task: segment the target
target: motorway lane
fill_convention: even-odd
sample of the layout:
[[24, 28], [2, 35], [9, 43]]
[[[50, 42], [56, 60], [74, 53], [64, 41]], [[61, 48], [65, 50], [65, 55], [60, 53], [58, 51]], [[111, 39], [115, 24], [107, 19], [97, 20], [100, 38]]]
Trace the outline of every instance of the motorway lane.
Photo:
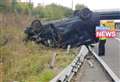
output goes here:
[[[115, 74], [120, 78], [120, 41], [114, 38], [112, 39], [108, 39], [106, 43], [106, 51], [105, 56], [102, 57], [103, 59], [108, 65]], [[95, 51], [98, 55], [98, 46], [95, 47]], [[120, 40], [120, 33], [118, 33], [117, 38], [119, 38]]]
[[94, 67], [90, 67], [87, 61], [85, 61], [83, 65], [80, 69], [76, 76], [75, 75], [75, 79], [74, 79], [70, 82], [112, 82], [111, 78], [109, 77], [105, 71], [104, 69], [103, 71], [103, 69], [97, 60], [94, 58], [94, 57], [89, 60], [92, 62], [93, 66]]

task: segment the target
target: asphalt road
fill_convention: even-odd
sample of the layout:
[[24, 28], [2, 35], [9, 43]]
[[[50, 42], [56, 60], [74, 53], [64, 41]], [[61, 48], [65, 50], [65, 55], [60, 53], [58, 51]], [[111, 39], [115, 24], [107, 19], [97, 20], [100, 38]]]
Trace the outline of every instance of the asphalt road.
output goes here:
[[[106, 43], [106, 49], [105, 56], [102, 57], [103, 59], [115, 74], [120, 78], [120, 31], [117, 35], [117, 37], [116, 38], [118, 39], [113, 38], [112, 39], [108, 39]], [[95, 51], [98, 55], [98, 46], [95, 47]]]
[[109, 77], [105, 71], [104, 69], [103, 71], [103, 69], [99, 63], [95, 58], [90, 59], [91, 63], [92, 61], [93, 67], [90, 67], [90, 66], [86, 60], [83, 65], [80, 69], [80, 73], [79, 71], [76, 77], [75, 75], [75, 79], [70, 82], [112, 82], [111, 78]]

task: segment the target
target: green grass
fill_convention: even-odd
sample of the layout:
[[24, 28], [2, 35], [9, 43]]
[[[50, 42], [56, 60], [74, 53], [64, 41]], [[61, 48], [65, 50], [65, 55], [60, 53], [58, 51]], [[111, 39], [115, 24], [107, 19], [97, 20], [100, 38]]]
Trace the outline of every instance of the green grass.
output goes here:
[[[72, 61], [75, 56], [74, 49], [73, 50], [72, 49], [70, 54], [66, 54], [66, 50], [60, 49], [52, 49], [44, 46], [40, 44], [38, 45], [33, 42], [28, 42], [26, 45], [23, 41], [24, 36], [25, 36], [23, 32], [24, 30], [24, 28], [20, 28], [19, 23], [17, 27], [16, 25], [18, 24], [14, 21], [17, 24], [15, 25], [10, 25], [9, 22], [6, 26], [6, 27], [1, 25], [0, 28], [0, 64], [2, 61], [3, 65], [3, 68], [5, 69], [1, 70], [5, 73], [3, 74], [4, 78], [4, 81], [2, 82], [20, 81], [18, 82], [48, 82], [56, 75], [65, 67]], [[49, 68], [49, 64], [53, 53], [53, 50], [57, 52], [55, 67], [57, 70]], [[22, 18], [20, 21], [24, 22]], [[28, 23], [30, 22], [29, 20]]]

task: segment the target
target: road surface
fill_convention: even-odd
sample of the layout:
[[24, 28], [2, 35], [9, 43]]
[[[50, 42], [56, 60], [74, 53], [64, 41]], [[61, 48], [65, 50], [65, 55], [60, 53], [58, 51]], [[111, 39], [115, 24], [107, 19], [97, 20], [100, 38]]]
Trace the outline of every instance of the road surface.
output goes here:
[[77, 76], [75, 76], [75, 80], [74, 78], [71, 82], [112, 82], [112, 80], [111, 79], [105, 71], [104, 69], [103, 71], [103, 69], [97, 60], [96, 60], [94, 57], [89, 60], [92, 62], [93, 66], [94, 67], [90, 67], [89, 63], [86, 61], [85, 62], [78, 72]]

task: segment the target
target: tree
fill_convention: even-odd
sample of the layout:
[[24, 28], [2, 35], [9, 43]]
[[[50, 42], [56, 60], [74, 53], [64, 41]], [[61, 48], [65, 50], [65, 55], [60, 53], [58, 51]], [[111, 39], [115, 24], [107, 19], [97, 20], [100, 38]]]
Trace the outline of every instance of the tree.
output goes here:
[[76, 4], [75, 9], [76, 10], [80, 10], [84, 8], [85, 8], [87, 7], [82, 4]]
[[72, 13], [72, 9], [67, 8], [59, 5], [53, 4], [49, 4], [51, 5], [47, 5], [45, 8], [44, 13], [46, 18], [53, 19], [58, 19], [63, 18], [70, 15]]
[[39, 4], [37, 7], [33, 8], [32, 13], [33, 15], [41, 18], [44, 18], [44, 12], [45, 8], [41, 5]]
[[11, 7], [12, 0], [4, 0], [4, 5], [7, 7]]
[[4, 1], [2, 0], [0, 0], [0, 11], [1, 11], [5, 8]]
[[9, 11], [9, 9], [11, 6], [11, 0], [0, 0], [0, 10], [5, 11]]
[[33, 4], [31, 3], [19, 2], [17, 2], [15, 7], [18, 12], [21, 13], [25, 14], [29, 14], [30, 10], [32, 10], [33, 6]]

